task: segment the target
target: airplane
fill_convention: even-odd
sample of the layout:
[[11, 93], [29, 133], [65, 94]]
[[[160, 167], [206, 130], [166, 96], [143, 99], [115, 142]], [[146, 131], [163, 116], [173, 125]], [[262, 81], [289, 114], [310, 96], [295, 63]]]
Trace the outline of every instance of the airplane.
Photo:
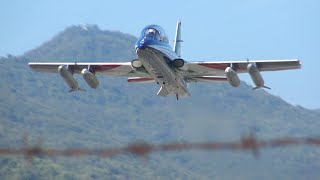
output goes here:
[[138, 58], [128, 62], [120, 62], [116, 63], [104, 62], [29, 62], [29, 66], [34, 71], [38, 72], [59, 73], [66, 83], [70, 88], [70, 92], [81, 90], [77, 81], [73, 76], [75, 74], [81, 74], [88, 85], [92, 88], [96, 89], [99, 85], [99, 81], [95, 75], [123, 76], [128, 77], [127, 81], [130, 83], [156, 83], [161, 86], [157, 94], [159, 96], [176, 96], [177, 101], [181, 97], [186, 96], [190, 96], [187, 85], [188, 83], [197, 82], [227, 82], [232, 86], [237, 88], [240, 84], [240, 80], [237, 73], [249, 73], [256, 87], [252, 89], [265, 88], [271, 89], [265, 85], [264, 81], [260, 72], [265, 71], [274, 71], [294, 69], [301, 69], [301, 64], [298, 59], [278, 60], [255, 60], [225, 61], [212, 61], [208, 62], [204, 61], [199, 62], [191, 61], [187, 61], [181, 58], [181, 43], [183, 42], [181, 38], [181, 21], [177, 21], [176, 31], [173, 49], [169, 44], [169, 40], [163, 28], [158, 25], [148, 25], [142, 31], [135, 45], [135, 50]]

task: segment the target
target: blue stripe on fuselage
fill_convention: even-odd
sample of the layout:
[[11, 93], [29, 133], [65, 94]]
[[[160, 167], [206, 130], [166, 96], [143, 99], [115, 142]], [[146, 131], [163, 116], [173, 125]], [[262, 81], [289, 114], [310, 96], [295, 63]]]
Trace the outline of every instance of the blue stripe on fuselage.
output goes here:
[[164, 42], [148, 37], [141, 37], [143, 38], [139, 38], [135, 46], [136, 50], [139, 49], [151, 48], [156, 50], [162, 53], [166, 62], [169, 64], [171, 61], [177, 58], [178, 58], [176, 54], [172, 49], [168, 42]]

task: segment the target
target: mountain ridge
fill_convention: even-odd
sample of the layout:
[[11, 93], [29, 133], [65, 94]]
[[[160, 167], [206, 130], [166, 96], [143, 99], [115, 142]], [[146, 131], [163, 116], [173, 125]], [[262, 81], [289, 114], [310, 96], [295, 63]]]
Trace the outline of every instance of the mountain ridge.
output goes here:
[[[44, 61], [67, 61], [71, 59], [76, 59], [72, 61], [109, 61], [111, 62], [127, 60], [118, 58], [126, 54], [125, 58], [132, 59], [135, 55], [134, 48], [134, 44], [137, 38], [131, 35], [117, 31], [102, 30], [96, 25], [91, 25], [90, 28], [85, 29], [82, 25], [75, 25], [67, 28], [63, 31], [59, 33], [50, 40], [39, 46], [37, 48], [24, 53], [23, 57], [33, 60]], [[86, 53], [78, 53], [82, 51], [77, 50], [80, 49], [87, 49]], [[63, 49], [56, 46], [54, 46], [58, 44], [64, 44]], [[114, 48], [113, 44], [117, 44], [118, 46]], [[117, 39], [112, 39], [113, 36], [117, 37]], [[110, 57], [106, 60], [105, 57]], [[50, 57], [47, 59], [45, 58]]]

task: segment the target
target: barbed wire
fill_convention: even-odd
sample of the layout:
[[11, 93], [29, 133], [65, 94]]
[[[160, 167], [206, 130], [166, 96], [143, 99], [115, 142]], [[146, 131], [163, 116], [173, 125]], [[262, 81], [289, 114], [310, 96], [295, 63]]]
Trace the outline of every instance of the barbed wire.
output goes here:
[[304, 137], [300, 138], [294, 137], [287, 137], [268, 140], [258, 140], [254, 134], [250, 134], [250, 135], [242, 137], [240, 140], [231, 142], [215, 142], [193, 143], [182, 143], [152, 144], [147, 143], [143, 142], [130, 144], [126, 146], [118, 148], [100, 148], [102, 149], [76, 148], [60, 149], [44, 148], [39, 145], [28, 145], [27, 137], [24, 138], [25, 144], [22, 148], [0, 148], [0, 156], [8, 156], [12, 155], [17, 156], [22, 155], [27, 159], [31, 159], [34, 157], [54, 157], [59, 156], [70, 157], [93, 156], [97, 156], [105, 158], [113, 157], [118, 155], [131, 154], [138, 156], [146, 156], [151, 153], [158, 152], [180, 151], [193, 150], [205, 150], [209, 151], [220, 150], [228, 150], [235, 151], [239, 150], [252, 152], [256, 158], [259, 154], [259, 150], [263, 148], [271, 148], [284, 147], [296, 145], [311, 145], [320, 146], [320, 138], [310, 137]]

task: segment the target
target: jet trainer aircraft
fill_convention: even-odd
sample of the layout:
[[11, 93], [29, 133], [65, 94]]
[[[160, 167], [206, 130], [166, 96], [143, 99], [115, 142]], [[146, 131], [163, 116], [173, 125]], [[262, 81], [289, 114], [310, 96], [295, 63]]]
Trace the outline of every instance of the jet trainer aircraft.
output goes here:
[[215, 82], [224, 81], [229, 82], [231, 86], [236, 87], [240, 86], [240, 80], [237, 73], [248, 73], [256, 86], [254, 89], [261, 88], [267, 88], [260, 73], [262, 71], [273, 71], [295, 69], [300, 69], [301, 65], [299, 59], [281, 60], [254, 60], [232, 61], [224, 61], [202, 62], [187, 61], [181, 58], [181, 20], [177, 24], [173, 50], [170, 46], [168, 38], [163, 28], [157, 25], [149, 25], [143, 29], [139, 38], [136, 43], [135, 48], [138, 59], [127, 62], [112, 63], [104, 62], [63, 62], [59, 63], [55, 62], [30, 62], [29, 65], [34, 71], [38, 72], [59, 73], [69, 87], [71, 91], [82, 90], [73, 76], [73, 74], [82, 74], [84, 79], [90, 87], [95, 89], [100, 85], [96, 75], [124, 76], [128, 77], [128, 82], [133, 83], [146, 83], [155, 82], [160, 85], [160, 89], [156, 95], [167, 96], [171, 95], [176, 96], [177, 100], [181, 96], [186, 96], [190, 95], [187, 87], [187, 83], [196, 82]]

